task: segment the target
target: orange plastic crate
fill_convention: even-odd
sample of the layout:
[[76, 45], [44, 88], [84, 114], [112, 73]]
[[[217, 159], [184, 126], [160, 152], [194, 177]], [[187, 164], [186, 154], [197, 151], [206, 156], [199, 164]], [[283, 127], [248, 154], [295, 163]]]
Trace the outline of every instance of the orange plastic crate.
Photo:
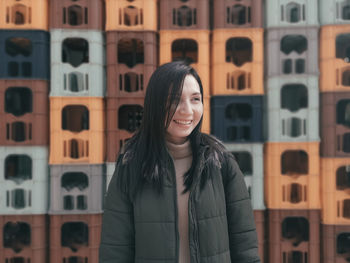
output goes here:
[[[344, 91], [342, 92], [350, 91], [350, 69], [349, 58], [336, 58], [336, 39], [338, 35], [345, 34], [350, 34], [350, 25], [334, 25], [332, 26], [322, 26], [320, 32], [320, 91], [323, 92]], [[349, 40], [347, 43], [349, 49]], [[342, 81], [344, 77], [345, 82]]]
[[16, 0], [0, 0], [0, 29], [33, 29], [48, 30], [48, 0], [24, 0], [20, 1]]
[[186, 52], [186, 56], [190, 56], [192, 58], [196, 58], [195, 62], [190, 65], [196, 70], [200, 77], [203, 85], [204, 96], [209, 96], [209, 85], [210, 81], [209, 76], [210, 71], [209, 66], [209, 48], [210, 44], [209, 39], [209, 34], [210, 34], [208, 30], [193, 30], [189, 31], [183, 30], [160, 30], [160, 50], [159, 54], [160, 64], [161, 65], [165, 63], [173, 61], [178, 55], [183, 55], [176, 51], [172, 52], [172, 47], [175, 41], [183, 39], [195, 41], [197, 45], [197, 51], [189, 50]]
[[[246, 28], [242, 29], [213, 29], [211, 57], [211, 95], [259, 95], [264, 94], [263, 83], [263, 28]], [[226, 54], [226, 43], [232, 38], [241, 38], [250, 40], [252, 47], [251, 58], [244, 63], [245, 59], [243, 58], [246, 54], [246, 50], [239, 50], [235, 52], [234, 59], [236, 63], [226, 61], [230, 53]]]
[[134, 31], [141, 30], [146, 30], [157, 31], [157, 0], [136, 0], [132, 1], [128, 0], [106, 0], [106, 31], [113, 30], [130, 30]]
[[201, 131], [205, 133], [210, 134], [210, 98], [208, 97], [204, 97], [203, 99], [204, 107], [203, 116], [202, 127]]
[[[321, 182], [322, 206], [322, 220], [324, 224], [350, 225], [350, 187], [346, 186], [347, 167], [350, 167], [350, 158], [321, 158], [321, 176], [322, 184]], [[346, 185], [341, 186], [342, 178]]]
[[[77, 163], [82, 163], [99, 164], [104, 162], [105, 145], [104, 140], [104, 127], [105, 123], [104, 118], [104, 103], [103, 98], [83, 97], [50, 97], [50, 154], [49, 163], [52, 164]], [[79, 106], [83, 106], [87, 108], [89, 112], [89, 129], [79, 131], [79, 132], [62, 129], [62, 111], [66, 105]]]
[[265, 198], [267, 207], [271, 209], [320, 209], [320, 192], [319, 159], [319, 142], [287, 142], [285, 143], [266, 143], [264, 151], [265, 189]]

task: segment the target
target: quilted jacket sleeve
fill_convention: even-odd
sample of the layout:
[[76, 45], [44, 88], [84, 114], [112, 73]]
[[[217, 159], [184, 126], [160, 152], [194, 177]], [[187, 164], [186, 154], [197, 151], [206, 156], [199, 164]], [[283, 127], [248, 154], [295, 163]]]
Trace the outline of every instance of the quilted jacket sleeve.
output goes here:
[[227, 215], [229, 235], [230, 247], [231, 262], [238, 263], [252, 263], [261, 262], [258, 253], [258, 248], [257, 237], [253, 213], [249, 196], [244, 180], [243, 175], [239, 168], [237, 163], [232, 155], [228, 153], [226, 160], [224, 174], [224, 178], [226, 202]]
[[111, 180], [109, 186], [105, 199], [105, 205], [102, 223], [101, 242], [99, 250], [99, 263], [113, 263], [124, 262], [122, 263], [134, 262], [134, 230], [133, 207], [127, 195], [119, 190], [117, 183], [117, 176], [126, 172], [126, 168], [120, 164], [120, 157], [115, 170], [115, 171]]

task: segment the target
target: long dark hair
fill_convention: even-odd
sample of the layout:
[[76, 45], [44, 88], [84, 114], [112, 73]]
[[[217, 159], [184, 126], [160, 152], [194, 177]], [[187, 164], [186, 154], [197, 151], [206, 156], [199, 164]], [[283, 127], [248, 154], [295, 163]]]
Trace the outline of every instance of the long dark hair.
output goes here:
[[[177, 61], [164, 64], [156, 69], [152, 75], [148, 84], [145, 97], [142, 123], [134, 135], [127, 143], [125, 147], [123, 159], [132, 164], [132, 174], [128, 175], [118, 176], [119, 180], [119, 184], [123, 189], [127, 188], [131, 193], [134, 198], [140, 188], [147, 182], [157, 189], [161, 194], [164, 177], [168, 174], [169, 155], [166, 146], [165, 135], [168, 127], [174, 114], [182, 94], [183, 84], [184, 80], [187, 75], [192, 75], [198, 82], [203, 103], [203, 89], [201, 81], [197, 73], [192, 67], [181, 61]], [[203, 135], [201, 132], [202, 118], [189, 136], [191, 146], [193, 155], [191, 168], [185, 173], [184, 178], [185, 192], [189, 190], [193, 181], [193, 172], [198, 160], [198, 151]]]

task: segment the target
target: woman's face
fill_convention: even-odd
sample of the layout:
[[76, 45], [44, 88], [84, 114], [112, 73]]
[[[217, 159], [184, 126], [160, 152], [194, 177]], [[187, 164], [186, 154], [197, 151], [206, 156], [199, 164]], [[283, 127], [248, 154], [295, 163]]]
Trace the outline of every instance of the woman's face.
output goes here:
[[166, 138], [171, 142], [178, 144], [184, 143], [193, 130], [198, 124], [203, 114], [203, 104], [201, 98], [200, 88], [198, 83], [196, 79], [191, 75], [187, 75], [184, 80], [183, 88], [180, 100], [173, 117], [167, 129], [166, 134]]

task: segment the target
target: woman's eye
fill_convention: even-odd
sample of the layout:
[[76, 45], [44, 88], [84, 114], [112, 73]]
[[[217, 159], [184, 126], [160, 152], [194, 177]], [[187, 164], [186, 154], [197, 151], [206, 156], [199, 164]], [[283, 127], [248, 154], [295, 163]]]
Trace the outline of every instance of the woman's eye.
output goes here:
[[201, 101], [201, 98], [200, 97], [199, 97], [192, 98], [196, 101]]

